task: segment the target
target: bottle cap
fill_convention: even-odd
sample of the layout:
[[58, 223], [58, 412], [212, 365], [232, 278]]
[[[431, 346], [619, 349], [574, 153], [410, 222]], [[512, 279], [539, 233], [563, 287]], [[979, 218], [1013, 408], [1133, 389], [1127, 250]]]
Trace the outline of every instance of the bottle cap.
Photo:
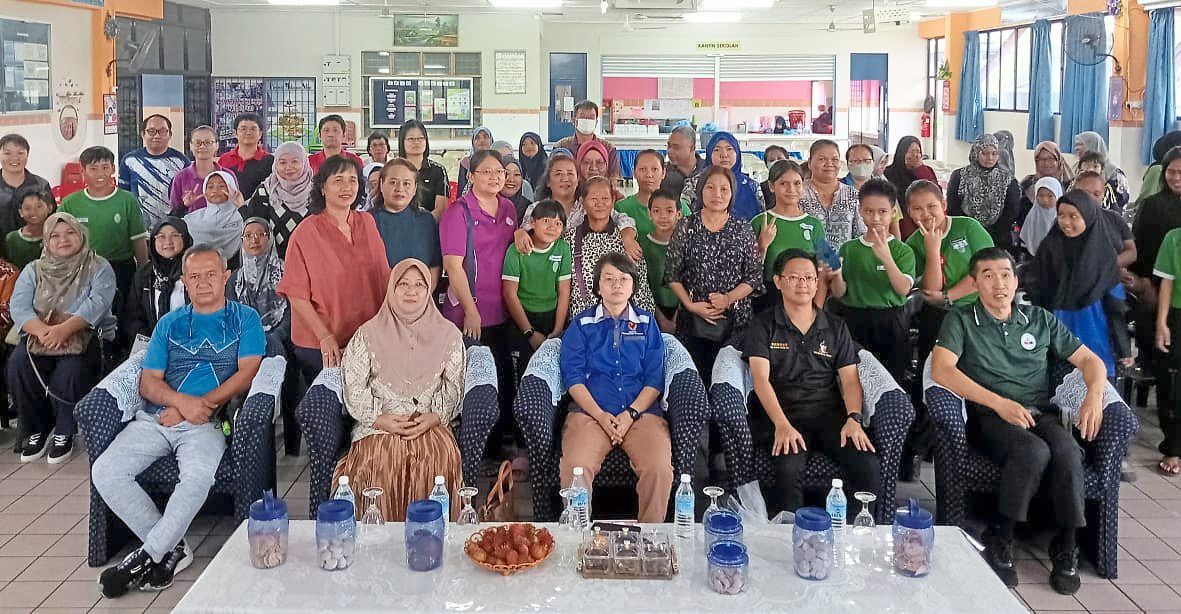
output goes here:
[[837, 488], [843, 488], [843, 482], [842, 480], [838, 478], [834, 478], [832, 481], [832, 487]]
[[576, 476], [580, 476], [584, 474], [584, 471], [582, 467], [574, 467], [572, 474]]
[[438, 501], [428, 500], [417, 500], [410, 503], [407, 510], [406, 518], [408, 522], [423, 523], [428, 523], [442, 518], [442, 506]]
[[931, 512], [921, 507], [916, 500], [911, 498], [908, 507], [897, 510], [895, 516], [895, 523], [909, 529], [922, 530], [931, 528], [933, 524], [933, 518]]
[[340, 522], [353, 520], [354, 516], [354, 505], [346, 500], [334, 499], [321, 503], [317, 509], [317, 522]]
[[444, 476], [440, 475], [436, 475], [434, 479], [434, 484], [439, 485], [445, 484], [445, 480]]
[[690, 474], [685, 473], [680, 475], [680, 482], [684, 484], [687, 484], [691, 482], [691, 478]]
[[734, 567], [748, 564], [749, 560], [746, 547], [742, 544], [734, 541], [723, 540], [714, 543], [711, 547], [708, 558], [712, 563], [730, 567]]
[[272, 490], [268, 490], [264, 492], [263, 498], [252, 503], [249, 511], [251, 519], [261, 521], [272, 521], [287, 517], [287, 503], [281, 499], [276, 499]]
[[340, 477], [338, 481], [340, 485], [348, 485], [349, 483], [349, 479], [347, 475], [345, 475]]
[[721, 509], [711, 514], [706, 524], [706, 531], [715, 535], [724, 535], [740, 533], [742, 530], [741, 518], [735, 513], [726, 509]]
[[831, 518], [825, 510], [814, 507], [804, 507], [798, 509], [795, 513], [795, 522], [796, 526], [802, 529], [816, 532], [831, 530]]

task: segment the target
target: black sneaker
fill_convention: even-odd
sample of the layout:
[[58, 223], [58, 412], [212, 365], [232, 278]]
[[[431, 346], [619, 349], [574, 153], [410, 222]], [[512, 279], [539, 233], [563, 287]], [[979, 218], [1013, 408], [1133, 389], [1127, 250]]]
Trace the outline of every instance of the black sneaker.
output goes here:
[[26, 437], [22, 445], [21, 458], [21, 463], [29, 463], [42, 457], [46, 451], [47, 438], [45, 434], [35, 433]]
[[151, 558], [143, 549], [139, 548], [131, 552], [118, 564], [108, 568], [102, 572], [98, 580], [103, 596], [107, 598], [116, 598], [125, 594], [133, 588], [137, 588], [142, 584], [153, 565]]
[[1078, 558], [1078, 547], [1068, 549], [1063, 546], [1056, 536], [1050, 544], [1049, 554], [1052, 562], [1052, 570], [1050, 576], [1050, 583], [1055, 591], [1064, 595], [1074, 595], [1080, 588], [1081, 580], [1077, 572]]
[[67, 462], [72, 457], [73, 447], [73, 436], [55, 434], [52, 438], [49, 446], [48, 457], [48, 464], [58, 464]]
[[1018, 584], [1018, 579], [1013, 560], [1013, 541], [1001, 539], [991, 532], [985, 536], [985, 550], [984, 555], [989, 565], [1008, 588], [1015, 588]]
[[161, 562], [152, 566], [140, 588], [143, 591], [161, 591], [169, 588], [172, 584], [175, 576], [189, 567], [193, 561], [193, 554], [183, 539], [171, 550], [165, 554]]

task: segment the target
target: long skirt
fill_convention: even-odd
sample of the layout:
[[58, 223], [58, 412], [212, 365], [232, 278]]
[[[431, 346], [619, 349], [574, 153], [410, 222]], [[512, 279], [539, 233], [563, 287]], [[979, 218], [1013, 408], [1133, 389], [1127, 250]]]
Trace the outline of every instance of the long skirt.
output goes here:
[[457, 442], [449, 426], [440, 424], [415, 439], [409, 441], [388, 433], [377, 433], [353, 442], [347, 455], [338, 463], [332, 483], [336, 484], [340, 476], [347, 475], [357, 498], [358, 513], [363, 515], [369, 504], [363, 495], [364, 489], [379, 487], [385, 492], [376, 501], [386, 522], [404, 521], [409, 503], [415, 500], [428, 499], [436, 475], [443, 475], [450, 494], [450, 520], [455, 520], [461, 507], [458, 491], [462, 486], [461, 460]]

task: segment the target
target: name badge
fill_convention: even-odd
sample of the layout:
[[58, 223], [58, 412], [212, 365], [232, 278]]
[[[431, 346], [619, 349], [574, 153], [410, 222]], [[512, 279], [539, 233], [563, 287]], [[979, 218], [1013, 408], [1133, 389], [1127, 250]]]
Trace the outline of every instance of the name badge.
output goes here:
[[1028, 351], [1034, 350], [1036, 346], [1036, 341], [1034, 336], [1030, 333], [1024, 333], [1021, 337], [1020, 341], [1022, 348]]
[[780, 342], [770, 342], [770, 350], [790, 350], [790, 345], [786, 343]]

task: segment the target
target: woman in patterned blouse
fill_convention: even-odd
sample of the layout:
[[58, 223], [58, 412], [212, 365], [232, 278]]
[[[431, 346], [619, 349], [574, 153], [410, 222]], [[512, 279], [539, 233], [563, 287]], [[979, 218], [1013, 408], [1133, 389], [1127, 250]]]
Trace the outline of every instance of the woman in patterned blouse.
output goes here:
[[459, 330], [439, 312], [431, 298], [432, 275], [425, 262], [407, 258], [396, 265], [390, 275], [385, 302], [377, 315], [359, 328], [347, 346], [341, 363], [344, 405], [354, 422], [349, 453], [338, 463], [333, 483], [345, 474], [357, 485], [382, 487], [385, 495], [377, 500], [385, 520], [403, 521], [409, 502], [428, 497], [435, 475], [443, 475], [454, 498], [462, 484], [460, 452], [450, 425], [461, 411], [465, 371], [464, 345]]
[[[669, 244], [666, 280], [684, 307], [677, 315], [677, 335], [686, 347], [708, 387], [713, 360], [721, 346], [739, 344], [752, 315], [751, 296], [763, 292], [763, 266], [751, 224], [731, 214], [735, 182], [734, 174], [726, 167], [712, 166], [702, 176], [702, 209], [678, 224]], [[729, 328], [717, 334], [701, 335], [711, 325]]]
[[805, 191], [800, 200], [800, 206], [804, 212], [818, 218], [824, 223], [827, 240], [834, 250], [848, 241], [862, 236], [867, 230], [859, 215], [858, 193], [856, 189], [839, 181], [841, 158], [839, 147], [834, 141], [822, 139], [814, 142], [809, 152], [808, 169], [811, 175], [805, 182]]
[[[576, 223], [571, 220], [564, 233], [564, 238], [571, 246], [573, 258], [573, 274], [571, 282], [570, 314], [576, 314], [596, 304], [598, 298], [593, 291], [592, 272], [604, 255], [613, 252], [626, 253], [623, 230], [615, 221], [611, 180], [600, 175], [587, 180], [583, 188], [584, 194], [580, 204], [585, 214], [584, 218]], [[654, 300], [648, 284], [640, 284], [633, 299], [636, 305], [650, 312], [655, 310]], [[647, 279], [647, 267], [642, 257], [636, 260], [641, 279]]]

